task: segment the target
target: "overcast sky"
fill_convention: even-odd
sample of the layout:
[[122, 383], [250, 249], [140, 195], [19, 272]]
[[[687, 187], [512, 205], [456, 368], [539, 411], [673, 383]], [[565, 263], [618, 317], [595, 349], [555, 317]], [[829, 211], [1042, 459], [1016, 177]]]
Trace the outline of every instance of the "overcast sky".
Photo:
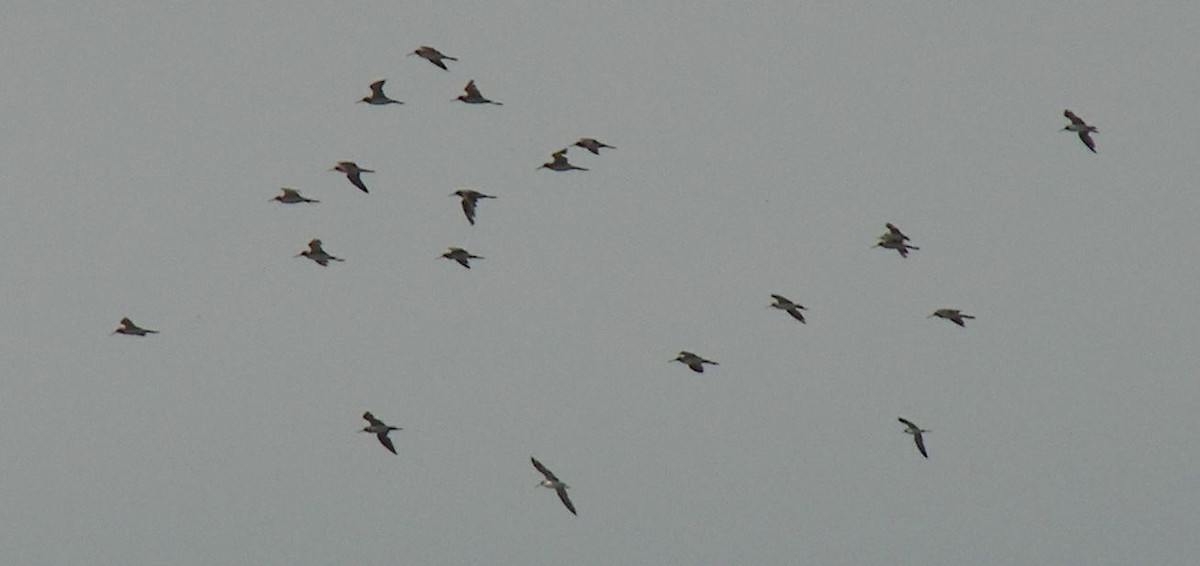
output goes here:
[[[1200, 217], [1199, 6], [1193, 2], [753, 2], [358, 2], [48, 3], [16, 0], [0, 20], [0, 156], [4, 377], [0, 400], [0, 553], [9, 564], [631, 564], [1056, 564], [1190, 564], [1200, 552], [1200, 300], [1196, 220]], [[583, 135], [618, 147], [596, 156], [574, 147], [567, 157], [590, 172], [535, 169]], [[570, 516], [528, 461], [534, 455], [568, 483], [580, 516]], [[359, 430], [365, 410], [395, 426], [396, 457]], [[907, 258], [872, 245], [892, 221], [920, 248]], [[1095, 155], [1063, 128], [1066, 107], [1099, 128]], [[470, 227], [451, 192], [465, 186], [491, 195]], [[341, 159], [372, 169], [365, 195], [329, 168]], [[323, 268], [297, 255], [313, 237], [346, 261]], [[775, 292], [809, 307], [807, 326], [767, 306]], [[699, 376], [669, 359], [686, 349], [721, 363]], [[354, 104], [379, 77], [402, 106]], [[423, 44], [460, 58], [446, 72], [408, 53]], [[469, 78], [499, 106], [451, 103]], [[124, 315], [162, 333], [142, 338], [109, 334]], [[485, 256], [469, 270], [437, 257], [451, 245]], [[286, 185], [322, 202], [307, 206], [267, 202]], [[978, 316], [963, 328], [927, 315], [945, 306]], [[922, 459], [897, 416], [930, 429]]]

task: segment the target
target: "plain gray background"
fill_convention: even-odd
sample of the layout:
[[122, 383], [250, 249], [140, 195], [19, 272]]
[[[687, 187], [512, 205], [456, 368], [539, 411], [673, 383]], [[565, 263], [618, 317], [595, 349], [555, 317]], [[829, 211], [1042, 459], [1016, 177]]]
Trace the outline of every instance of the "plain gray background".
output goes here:
[[[406, 2], [10, 3], [0, 24], [3, 276], [5, 375], [0, 401], [0, 551], [9, 564], [1191, 564], [1200, 549], [1197, 251], [1200, 9], [1194, 2], [756, 2]], [[575, 148], [568, 157], [591, 172], [535, 171], [554, 151], [583, 135], [618, 146], [597, 157]], [[570, 485], [580, 516], [569, 515], [528, 462], [534, 454]], [[907, 259], [871, 246], [890, 220], [922, 247]], [[359, 429], [364, 409], [397, 426], [395, 457]], [[1096, 156], [1063, 128], [1066, 107], [1098, 127]], [[493, 195], [469, 227], [452, 192], [464, 186]], [[375, 170], [363, 195], [329, 167], [344, 158]], [[322, 268], [296, 255], [313, 236], [346, 262]], [[667, 361], [683, 348], [721, 363], [700, 376]], [[767, 307], [774, 292], [810, 307], [807, 326]], [[447, 73], [408, 53], [424, 43], [461, 59]], [[354, 104], [379, 77], [402, 106]], [[500, 107], [451, 103], [469, 78]], [[920, 457], [897, 415], [928, 428], [929, 460]], [[123, 315], [162, 333], [145, 338], [108, 335]], [[451, 245], [485, 256], [469, 271], [436, 256]], [[314, 206], [267, 203], [284, 185], [323, 202]], [[964, 329], [926, 315], [946, 306], [979, 316]]]

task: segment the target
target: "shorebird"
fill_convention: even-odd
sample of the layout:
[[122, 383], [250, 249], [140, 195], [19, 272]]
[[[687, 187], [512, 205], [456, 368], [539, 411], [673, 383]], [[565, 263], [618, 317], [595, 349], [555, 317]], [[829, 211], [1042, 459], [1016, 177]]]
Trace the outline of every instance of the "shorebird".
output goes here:
[[879, 241], [873, 247], [880, 247], [897, 250], [902, 257], [906, 258], [909, 250], [919, 250], [920, 248], [905, 243], [909, 238], [900, 231], [897, 227], [888, 222], [886, 225], [889, 231], [879, 237]]
[[586, 149], [592, 153], [598, 155], [600, 148], [606, 148], [617, 149], [613, 146], [605, 144], [593, 138], [585, 138], [581, 138], [573, 145]]
[[365, 97], [358, 101], [367, 103], [373, 105], [403, 104], [403, 102], [389, 98], [384, 94], [383, 89], [386, 79], [383, 79], [370, 84], [371, 95]]
[[455, 247], [450, 247], [447, 252], [438, 257], [454, 260], [464, 267], [470, 269], [469, 259], [484, 259], [483, 257], [474, 255], [461, 248]]
[[360, 431], [375, 434], [382, 445], [394, 454], [397, 454], [391, 439], [388, 435], [392, 430], [403, 430], [400, 428], [387, 425], [380, 420], [374, 417], [371, 412], [367, 411], [361, 416], [370, 423]]
[[312, 239], [308, 245], [309, 249], [298, 254], [295, 257], [305, 256], [322, 266], [327, 266], [329, 261], [346, 261], [342, 258], [333, 256], [324, 251], [322, 247], [322, 243], [320, 239]]
[[287, 204], [302, 203], [317, 203], [321, 201], [312, 199], [301, 196], [297, 190], [284, 187], [286, 188], [281, 188], [282, 194], [275, 197], [267, 202], [276, 201]]
[[801, 310], [807, 310], [804, 306], [797, 304], [786, 298], [780, 295], [774, 294], [771, 295], [776, 301], [769, 306], [786, 311], [790, 315], [801, 323], [807, 323]]
[[693, 372], [702, 373], [704, 372], [703, 364], [719, 365], [718, 363], [703, 358], [693, 353], [686, 351], [681, 351], [676, 358], [669, 361], [678, 361], [688, 366]]
[[453, 196], [459, 196], [461, 199], [461, 206], [466, 217], [471, 225], [475, 225], [475, 212], [478, 199], [493, 199], [497, 197], [488, 195], [469, 189], [460, 189], [450, 194]]
[[540, 166], [538, 169], [545, 168], [555, 171], [561, 171], [578, 170], [587, 171], [588, 169], [576, 166], [569, 163], [566, 157], [567, 149], [564, 148], [552, 153], [553, 160]]
[[355, 186], [365, 193], [369, 193], [368, 189], [363, 183], [361, 179], [361, 173], [372, 173], [376, 171], [370, 170], [359, 167], [355, 162], [347, 161], [340, 161], [329, 171], [339, 171], [345, 173], [349, 181]]
[[448, 70], [443, 60], [458, 61], [457, 58], [445, 55], [436, 49], [428, 46], [422, 46], [407, 55], [417, 55], [425, 59], [444, 70]]
[[953, 322], [961, 327], [965, 327], [964, 319], [974, 319], [975, 317], [971, 315], [961, 313], [960, 310], [956, 309], [943, 308], [937, 310], [926, 318], [939, 317]]
[[897, 419], [902, 423], [906, 425], [905, 433], [913, 435], [915, 443], [922, 456], [928, 458], [925, 446], [923, 440], [923, 433], [930, 432], [929, 430], [920, 428], [912, 422], [902, 417]]
[[531, 457], [532, 465], [546, 478], [534, 486], [539, 486], [554, 489], [562, 502], [573, 515], [577, 515], [576, 509], [570, 500], [566, 490], [570, 487], [560, 480], [547, 468], [535, 458]]
[[471, 104], [487, 104], [502, 105], [502, 103], [492, 101], [483, 97], [472, 79], [464, 87], [465, 93], [457, 97], [456, 100]]
[[116, 334], [118, 333], [128, 335], [144, 336], [148, 334], [159, 333], [155, 330], [145, 329], [138, 326], [129, 318], [125, 317], [120, 322], [120, 327], [113, 331], [111, 334]]
[[1072, 123], [1064, 127], [1062, 131], [1066, 131], [1077, 132], [1080, 139], [1093, 153], [1096, 153], [1095, 144], [1090, 134], [1094, 132], [1098, 133], [1098, 128], [1087, 124], [1080, 118], [1068, 109], [1064, 111], [1064, 116]]

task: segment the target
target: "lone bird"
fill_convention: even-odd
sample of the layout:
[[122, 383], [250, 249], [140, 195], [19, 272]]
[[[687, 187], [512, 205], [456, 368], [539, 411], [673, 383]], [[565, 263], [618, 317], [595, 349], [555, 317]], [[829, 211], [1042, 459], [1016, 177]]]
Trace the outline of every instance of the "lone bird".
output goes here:
[[502, 103], [493, 101], [485, 98], [482, 96], [473, 79], [464, 86], [465, 93], [457, 97], [456, 100], [471, 104], [487, 104], [502, 105]]
[[586, 149], [592, 153], [598, 155], [600, 148], [604, 148], [617, 149], [613, 146], [605, 144], [593, 138], [588, 138], [581, 138], [573, 145]]
[[475, 218], [477, 201], [481, 199], [495, 199], [495, 196], [487, 195], [471, 189], [460, 189], [450, 194], [453, 196], [459, 196], [461, 199], [461, 206], [466, 217], [471, 225], [475, 225]]
[[278, 201], [285, 204], [304, 203], [319, 203], [319, 200], [311, 199], [302, 196], [296, 189], [286, 188], [281, 188], [282, 194], [275, 197], [267, 202]]
[[155, 330], [145, 329], [137, 326], [130, 318], [126, 317], [120, 320], [120, 327], [113, 331], [111, 334], [120, 334], [142, 336], [159, 332]]
[[906, 425], [905, 433], [913, 435], [915, 443], [920, 453], [926, 458], [929, 458], [923, 441], [923, 433], [931, 431], [920, 428], [912, 422], [902, 417], [897, 419], [902, 423]]
[[355, 162], [349, 161], [340, 161], [329, 171], [339, 171], [345, 173], [348, 179], [352, 184], [365, 193], [370, 193], [361, 179], [361, 173], [372, 173], [376, 171], [365, 169], [358, 166]]
[[457, 58], [445, 55], [436, 49], [428, 46], [422, 46], [407, 55], [417, 55], [425, 59], [444, 70], [448, 70], [443, 60], [458, 61]]
[[718, 365], [718, 363], [703, 358], [693, 353], [686, 351], [681, 351], [676, 358], [669, 361], [678, 361], [688, 366], [692, 371], [703, 374], [704, 370], [703, 364]]
[[469, 259], [484, 259], [483, 257], [474, 255], [461, 248], [455, 247], [450, 247], [447, 252], [438, 257], [454, 260], [464, 267], [470, 269]]
[[392, 430], [403, 430], [400, 428], [387, 425], [383, 422], [373, 416], [371, 412], [367, 411], [361, 416], [370, 423], [359, 432], [368, 432], [376, 435], [380, 443], [392, 453], [397, 454], [392, 441], [388, 435]]
[[309, 249], [298, 254], [295, 257], [305, 256], [322, 266], [327, 266], [330, 261], [346, 261], [342, 258], [333, 256], [324, 251], [322, 247], [322, 243], [320, 239], [312, 239], [308, 245]]
[[960, 310], [956, 309], [943, 308], [937, 310], [926, 318], [939, 317], [953, 322], [961, 327], [965, 327], [964, 319], [974, 319], [975, 317], [971, 315], [961, 313]]
[[769, 306], [785, 311], [795, 319], [802, 323], [807, 323], [801, 310], [808, 310], [804, 306], [797, 304], [790, 300], [778, 294], [771, 295], [776, 301]]
[[880, 247], [897, 250], [902, 257], [906, 258], [909, 250], [918, 250], [921, 248], [907, 244], [909, 238], [900, 231], [897, 227], [888, 222], [886, 225], [889, 231], [879, 237], [879, 241], [872, 247]]
[[578, 170], [587, 171], [588, 169], [570, 164], [566, 157], [567, 150], [565, 148], [552, 153], [553, 160], [542, 165], [537, 169], [546, 168], [555, 171], [561, 171]]
[[397, 100], [391, 99], [384, 94], [383, 89], [386, 79], [383, 79], [370, 84], [371, 94], [358, 101], [367, 103], [373, 105], [402, 104], [404, 103]]
[[562, 502], [573, 515], [577, 515], [576, 510], [567, 493], [569, 486], [560, 480], [547, 468], [535, 458], [531, 457], [532, 465], [546, 478], [534, 486], [536, 487], [540, 486], [555, 490]]
[[1064, 111], [1064, 115], [1071, 123], [1064, 127], [1062, 131], [1066, 131], [1077, 132], [1080, 139], [1093, 153], [1096, 153], [1094, 140], [1090, 137], [1092, 132], [1099, 133], [1096, 127], [1089, 125], [1068, 109]]

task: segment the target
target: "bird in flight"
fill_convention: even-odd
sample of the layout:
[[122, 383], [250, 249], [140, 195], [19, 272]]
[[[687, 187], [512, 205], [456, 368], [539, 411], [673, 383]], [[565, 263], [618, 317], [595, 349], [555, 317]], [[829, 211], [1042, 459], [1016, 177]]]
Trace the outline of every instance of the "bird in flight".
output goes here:
[[887, 223], [888, 232], [880, 236], [878, 242], [872, 247], [882, 247], [888, 249], [895, 249], [904, 258], [906, 258], [909, 250], [918, 250], [921, 248], [907, 244], [909, 238], [904, 234], [893, 224]]
[[364, 102], [373, 105], [402, 104], [404, 103], [397, 100], [391, 99], [384, 94], [383, 89], [386, 79], [382, 79], [370, 84], [371, 94], [359, 100], [358, 102]]
[[929, 458], [923, 440], [923, 433], [931, 431], [919, 427], [912, 422], [902, 417], [897, 420], [907, 426], [905, 433], [913, 435], [915, 443], [920, 453], [926, 458]]
[[365, 169], [358, 166], [355, 162], [347, 161], [340, 161], [329, 171], [339, 171], [345, 173], [349, 181], [356, 187], [365, 193], [370, 193], [361, 179], [361, 173], [372, 173], [376, 171]]
[[1089, 125], [1082, 119], [1068, 109], [1064, 111], [1064, 115], [1071, 123], [1064, 127], [1062, 131], [1069, 131], [1078, 133], [1080, 140], [1094, 153], [1096, 153], [1094, 140], [1090, 137], [1092, 133], [1099, 133], [1096, 127]]
[[296, 189], [286, 188], [281, 188], [282, 194], [275, 197], [267, 202], [276, 201], [286, 204], [303, 203], [318, 203], [320, 201], [303, 197]]
[[450, 247], [447, 252], [438, 257], [454, 260], [464, 267], [470, 269], [469, 259], [484, 259], [483, 257], [474, 255], [461, 248], [455, 247]]
[[534, 487], [540, 486], [555, 490], [562, 502], [573, 515], [577, 515], [576, 510], [567, 493], [569, 486], [557, 478], [554, 473], [547, 468], [535, 458], [531, 456], [531, 461], [533, 465], [545, 478]]
[[465, 93], [457, 97], [456, 100], [471, 104], [487, 104], [502, 105], [502, 103], [494, 101], [484, 98], [472, 79], [464, 87]]
[[718, 365], [718, 363], [703, 358], [693, 353], [686, 351], [681, 351], [676, 358], [669, 361], [677, 361], [682, 363], [689, 367], [692, 371], [703, 374], [704, 370], [703, 364]]
[[471, 225], [475, 225], [475, 218], [477, 201], [481, 199], [492, 199], [496, 198], [495, 196], [487, 195], [471, 189], [460, 189], [450, 194], [461, 197], [461, 206], [466, 217]]
[[110, 334], [120, 334], [142, 336], [159, 332], [155, 330], [145, 329], [137, 326], [130, 318], [126, 317], [120, 320], [120, 326]]
[[309, 249], [297, 254], [295, 257], [305, 256], [322, 266], [327, 266], [330, 261], [346, 261], [342, 258], [336, 257], [329, 254], [323, 250], [321, 239], [312, 239], [308, 245]]
[[445, 55], [436, 49], [428, 46], [422, 46], [407, 55], [417, 55], [425, 59], [444, 70], [449, 70], [445, 64], [443, 60], [458, 61], [457, 58]]
[[771, 297], [775, 299], [775, 302], [769, 306], [783, 310], [801, 323], [807, 323], [801, 310], [808, 310], [804, 306], [797, 304], [790, 300], [778, 294], [772, 294]]
[[403, 430], [400, 428], [387, 425], [380, 420], [374, 417], [371, 412], [367, 411], [361, 416], [370, 423], [360, 431], [375, 434], [380, 443], [393, 454], [397, 454], [392, 441], [388, 435], [392, 430]]
[[587, 171], [588, 169], [570, 164], [566, 158], [567, 149], [564, 148], [552, 153], [553, 160], [542, 165], [537, 169], [546, 168], [555, 171], [561, 171], [578, 170]]
[[974, 319], [975, 317], [971, 315], [961, 313], [960, 310], [956, 309], [943, 308], [937, 310], [926, 318], [939, 317], [953, 322], [961, 327], [965, 327], [964, 319]]
[[592, 153], [598, 155], [601, 148], [617, 149], [613, 146], [605, 144], [593, 138], [588, 138], [581, 138], [576, 142], [573, 145], [586, 149]]

